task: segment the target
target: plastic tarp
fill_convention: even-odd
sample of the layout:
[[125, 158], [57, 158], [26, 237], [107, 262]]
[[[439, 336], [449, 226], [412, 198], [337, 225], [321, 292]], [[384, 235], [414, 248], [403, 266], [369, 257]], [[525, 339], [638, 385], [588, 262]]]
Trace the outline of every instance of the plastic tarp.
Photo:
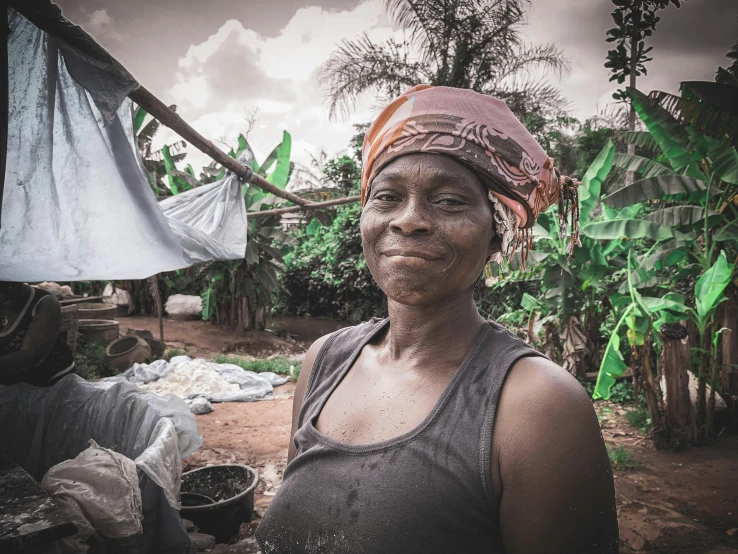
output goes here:
[[123, 455], [101, 447], [90, 439], [90, 446], [75, 458], [61, 463], [51, 468], [44, 477], [41, 484], [43, 488], [54, 500], [57, 505], [78, 529], [77, 534], [63, 541], [68, 548], [74, 552], [87, 553], [86, 541], [96, 533], [107, 538], [118, 539], [138, 536], [143, 532], [142, 521], [143, 517], [142, 502], [135, 463]]
[[143, 507], [143, 535], [137, 538], [139, 545], [136, 552], [190, 552], [191, 546], [177, 513], [179, 506], [178, 498], [181, 481], [181, 459], [191, 454], [202, 444], [194, 417], [185, 403], [174, 395], [157, 396], [127, 382], [87, 382], [75, 375], [69, 375], [51, 387], [39, 387], [23, 384], [0, 388], [0, 441], [6, 455], [40, 482], [50, 468], [74, 458], [87, 449], [90, 439], [102, 447], [110, 449], [135, 462]]
[[182, 397], [194, 413], [206, 413], [207, 407], [202, 401], [203, 397], [210, 402], [246, 402], [272, 399], [273, 395], [273, 387], [286, 383], [289, 379], [271, 372], [258, 373], [246, 370], [235, 364], [220, 364], [203, 359], [192, 359], [187, 356], [177, 356], [168, 361], [158, 360], [149, 364], [136, 364], [120, 375], [109, 379], [110, 381], [123, 380], [138, 384], [147, 390], [154, 392], [168, 392]]
[[[158, 204], [148, 184], [133, 129], [132, 104], [126, 95], [138, 85], [121, 67], [100, 67], [99, 60], [87, 58], [82, 50], [40, 30], [19, 13], [9, 9], [10, 38], [8, 43], [9, 79], [8, 145], [2, 227], [0, 231], [0, 280], [36, 282], [114, 279], [141, 279], [160, 272], [184, 268], [198, 262], [217, 259], [242, 259], [246, 249], [246, 210], [239, 178], [232, 174], [215, 183], [188, 191]], [[79, 36], [90, 38], [67, 22]]]

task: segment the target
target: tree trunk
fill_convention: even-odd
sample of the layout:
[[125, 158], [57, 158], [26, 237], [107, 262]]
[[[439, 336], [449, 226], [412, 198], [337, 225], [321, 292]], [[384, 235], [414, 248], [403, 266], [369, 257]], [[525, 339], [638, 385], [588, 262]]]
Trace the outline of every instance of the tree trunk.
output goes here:
[[710, 430], [706, 427], [707, 405], [707, 400], [706, 389], [708, 368], [710, 364], [709, 354], [710, 350], [710, 340], [711, 334], [709, 326], [705, 329], [700, 346], [703, 350], [700, 354], [700, 365], [698, 373], [698, 384], [696, 408], [697, 431], [700, 439], [706, 438], [709, 434]]
[[687, 339], [669, 339], [662, 336], [663, 346], [660, 362], [660, 371], [663, 375], [665, 383], [665, 400], [663, 425], [665, 436], [665, 441], [674, 447], [683, 447], [696, 442], [697, 429], [689, 392], [689, 348]]
[[[637, 75], [636, 77], [638, 56], [637, 57], [639, 38], [637, 29], [640, 27], [641, 11], [639, 6], [633, 10], [632, 14], [634, 34], [630, 40], [630, 53], [629, 86], [636, 89]], [[628, 123], [628, 131], [635, 131], [635, 121], [636, 115], [634, 107], [631, 104], [629, 112]], [[634, 180], [634, 172], [629, 170], [626, 174], [626, 185], [632, 184]], [[635, 146], [628, 143], [627, 152], [630, 156], [635, 154]]]
[[652, 334], [649, 332], [640, 351], [642, 389], [644, 392], [650, 417], [653, 434], [657, 439], [657, 444], [663, 446], [658, 438], [663, 436], [662, 430], [663, 428], [662, 424], [663, 402], [658, 383], [654, 377], [651, 359], [652, 349]]
[[730, 297], [722, 306], [722, 327], [727, 328], [723, 332], [720, 339], [721, 349], [721, 355], [720, 382], [724, 399], [728, 406], [728, 422], [730, 427], [738, 427], [738, 302]]

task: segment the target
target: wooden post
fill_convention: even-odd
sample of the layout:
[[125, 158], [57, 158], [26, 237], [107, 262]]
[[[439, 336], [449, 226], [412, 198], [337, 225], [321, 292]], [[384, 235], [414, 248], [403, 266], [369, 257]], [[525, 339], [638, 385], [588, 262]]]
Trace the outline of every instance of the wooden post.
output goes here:
[[247, 181], [269, 193], [294, 203], [300, 206], [307, 206], [313, 204], [272, 184], [260, 176], [255, 174], [250, 167], [245, 166], [229, 156], [204, 137], [188, 124], [175, 112], [157, 98], [153, 94], [143, 87], [139, 87], [129, 95], [132, 100], [163, 124], [176, 132], [183, 138], [226, 168], [232, 171]]
[[313, 203], [306, 206], [296, 206], [266, 210], [255, 212], [248, 212], [248, 217], [255, 218], [262, 218], [274, 215], [279, 215], [287, 213], [317, 209], [346, 204], [352, 203], [360, 200], [360, 196], [357, 195], [320, 202]]
[[163, 313], [163, 309], [160, 295], [158, 285], [158, 274], [149, 278], [149, 282], [152, 294], [154, 298], [156, 304], [159, 324], [159, 340], [164, 343]]
[[666, 390], [664, 424], [668, 442], [674, 446], [684, 446], [695, 443], [697, 432], [689, 390], [689, 350], [687, 338], [668, 338], [661, 334], [663, 348], [660, 361], [661, 371], [664, 377]]
[[723, 397], [728, 406], [728, 413], [729, 425], [738, 427], [738, 302], [730, 297], [722, 306], [722, 322], [721, 327], [725, 328], [720, 337], [721, 358], [720, 377], [720, 384], [722, 388]]

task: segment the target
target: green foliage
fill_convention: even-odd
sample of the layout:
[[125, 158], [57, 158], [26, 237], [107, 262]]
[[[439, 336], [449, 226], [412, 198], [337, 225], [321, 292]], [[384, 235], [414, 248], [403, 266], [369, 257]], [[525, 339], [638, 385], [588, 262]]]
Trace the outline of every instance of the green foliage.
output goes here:
[[299, 375], [301, 367], [301, 362], [291, 360], [281, 357], [277, 357], [270, 359], [260, 359], [247, 361], [235, 356], [229, 356], [221, 355], [214, 359], [215, 363], [222, 364], [231, 364], [236, 365], [248, 371], [252, 371], [257, 373], [266, 372], [271, 372], [283, 375], [288, 375], [292, 377], [296, 380]]
[[310, 315], [316, 317], [337, 317], [353, 323], [386, 314], [386, 298], [370, 274], [363, 255], [359, 225], [361, 208], [357, 203], [335, 209], [335, 216], [330, 225], [318, 226], [312, 223], [299, 236], [299, 246], [285, 256], [285, 270], [282, 276], [278, 299], [279, 311], [291, 315]]
[[110, 373], [109, 372], [106, 358], [105, 347], [97, 343], [86, 341], [84, 337], [79, 337], [75, 354], [75, 373], [87, 381], [94, 381]]
[[641, 467], [644, 464], [635, 460], [633, 455], [633, 451], [622, 445], [618, 445], [615, 449], [607, 445], [608, 456], [613, 469], [632, 469]]
[[642, 403], [636, 408], [626, 412], [625, 417], [630, 426], [631, 426], [643, 433], [649, 432], [651, 428], [651, 421], [646, 405]]

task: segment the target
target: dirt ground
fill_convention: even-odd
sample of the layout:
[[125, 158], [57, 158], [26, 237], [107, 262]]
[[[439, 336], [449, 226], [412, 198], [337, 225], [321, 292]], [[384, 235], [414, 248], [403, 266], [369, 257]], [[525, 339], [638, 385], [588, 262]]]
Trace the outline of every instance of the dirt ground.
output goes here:
[[[615, 478], [622, 554], [738, 554], [738, 437], [722, 437], [709, 446], [678, 452], [656, 450], [647, 436], [629, 426], [624, 416], [629, 408], [606, 402], [596, 402], [595, 408], [601, 418], [604, 438], [611, 448], [622, 445], [632, 451], [634, 460], [640, 466], [630, 469], [616, 469]], [[275, 398], [270, 401], [216, 404], [214, 413], [195, 417], [205, 444], [185, 461], [185, 470], [210, 464], [229, 462], [244, 463], [258, 469], [261, 478], [256, 493], [256, 514], [262, 515], [279, 487], [286, 462], [291, 420], [292, 400], [295, 384], [289, 383], [275, 389]], [[296, 325], [297, 332], [288, 334], [303, 340], [281, 339], [272, 333], [260, 333], [244, 338], [199, 321], [165, 321], [165, 337], [168, 345], [181, 345], [191, 354], [205, 356], [235, 351], [261, 357], [276, 353], [292, 354], [303, 350], [315, 337], [307, 334], [328, 332], [341, 325], [328, 323], [321, 326]], [[158, 335], [158, 322], [150, 318], [121, 318], [121, 327], [148, 329]]]

